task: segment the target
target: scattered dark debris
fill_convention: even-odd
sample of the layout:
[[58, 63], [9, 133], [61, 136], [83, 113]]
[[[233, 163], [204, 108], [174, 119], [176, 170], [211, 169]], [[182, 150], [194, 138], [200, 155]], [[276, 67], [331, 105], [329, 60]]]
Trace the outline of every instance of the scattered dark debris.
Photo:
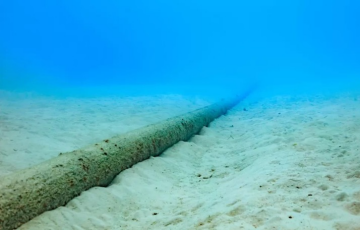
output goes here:
[[63, 165], [61, 164], [57, 164], [59, 165], [55, 165], [54, 167], [63, 167]]
[[209, 179], [214, 175], [211, 175], [207, 177], [203, 177], [202, 179]]
[[105, 152], [102, 154], [107, 156], [108, 154]]
[[333, 181], [334, 179], [331, 175], [327, 175], [324, 177], [328, 178], [329, 181]]
[[107, 139], [105, 140], [103, 141], [107, 143], [110, 141]]
[[82, 165], [83, 170], [87, 172], [88, 172], [89, 168], [88, 166], [84, 165]]

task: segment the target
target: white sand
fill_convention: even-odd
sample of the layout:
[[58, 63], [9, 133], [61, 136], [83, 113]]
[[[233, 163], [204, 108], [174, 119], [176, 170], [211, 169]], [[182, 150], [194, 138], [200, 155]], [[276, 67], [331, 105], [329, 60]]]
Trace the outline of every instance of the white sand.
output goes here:
[[[282, 97], [253, 102], [251, 98], [238, 106], [203, 130], [188, 142], [180, 142], [160, 156], [140, 163], [118, 175], [111, 186], [104, 188], [97, 187], [84, 192], [65, 206], [43, 214], [24, 225], [19, 229], [191, 229], [360, 229], [360, 96], [344, 96], [329, 98], [314, 97], [310, 98], [288, 98]], [[36, 126], [42, 136], [61, 132], [54, 128], [48, 129], [45, 122]], [[71, 134], [67, 139], [69, 148], [77, 147], [71, 139], [78, 135]], [[87, 125], [88, 129], [95, 133], [105, 131], [97, 131], [101, 125]], [[68, 128], [66, 132], [82, 128], [79, 124]], [[133, 118], [139, 124], [145, 112]], [[98, 123], [96, 119], [86, 118], [91, 121]], [[140, 104], [130, 108], [137, 109]], [[158, 105], [153, 112], [160, 109]], [[59, 128], [65, 124], [57, 124]], [[38, 150], [35, 142], [34, 150]], [[99, 122], [108, 122], [100, 119]]]

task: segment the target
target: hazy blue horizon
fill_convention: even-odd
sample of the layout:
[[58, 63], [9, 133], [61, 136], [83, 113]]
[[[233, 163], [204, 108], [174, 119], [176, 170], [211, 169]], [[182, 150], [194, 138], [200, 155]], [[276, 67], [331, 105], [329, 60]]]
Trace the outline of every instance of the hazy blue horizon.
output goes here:
[[229, 1], [108, 1], [104, 2], [92, 1], [44, 1], [40, 0], [28, 1], [13, 0], [0, 2], [0, 56], [0, 89], [39, 89], [49, 87], [83, 87], [125, 85], [131, 84], [148, 85], [172, 85], [176, 87], [187, 85], [232, 87], [254, 81], [264, 85], [282, 85], [287, 86], [310, 85], [315, 81], [314, 87], [345, 85], [355, 87], [359, 87], [360, 69], [359, 22], [360, 16], [356, 14], [360, 6], [359, 2], [346, 0], [312, 1], [253, 1], [249, 2]]

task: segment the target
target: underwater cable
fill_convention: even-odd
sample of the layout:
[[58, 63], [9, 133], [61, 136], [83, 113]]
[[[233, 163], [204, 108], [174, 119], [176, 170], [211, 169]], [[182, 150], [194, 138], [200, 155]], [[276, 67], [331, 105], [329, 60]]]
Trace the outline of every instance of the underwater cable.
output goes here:
[[252, 92], [253, 87], [241, 94], [231, 99], [221, 101], [212, 105], [154, 124], [120, 135], [102, 141], [93, 145], [63, 154], [35, 166], [22, 170], [1, 178], [0, 185], [0, 229], [12, 229], [16, 228], [42, 213], [64, 205], [84, 191], [96, 186], [108, 186], [119, 173], [135, 164], [151, 157], [159, 155], [168, 148], [180, 141], [186, 141], [215, 119], [225, 113]]

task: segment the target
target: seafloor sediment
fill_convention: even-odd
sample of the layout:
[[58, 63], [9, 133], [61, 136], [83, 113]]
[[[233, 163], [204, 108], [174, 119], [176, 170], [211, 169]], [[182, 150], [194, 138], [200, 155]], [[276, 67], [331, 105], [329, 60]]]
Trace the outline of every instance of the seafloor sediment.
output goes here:
[[[142, 162], [119, 174], [110, 186], [106, 188], [95, 187], [83, 193], [65, 206], [43, 214], [24, 225], [19, 229], [211, 229], [358, 229], [360, 221], [360, 110], [360, 98], [357, 94], [327, 97], [315, 96], [293, 97], [275, 97], [258, 100], [250, 98], [237, 106], [228, 113], [215, 121], [187, 142], [181, 142], [167, 150], [160, 156]], [[182, 109], [179, 103], [176, 108], [169, 102], [167, 109], [161, 110], [165, 97], [145, 103], [150, 107], [153, 102], [153, 108], [139, 113], [135, 116], [130, 112], [123, 115], [139, 126], [144, 125], [144, 117], [164, 118], [183, 112], [185, 107], [201, 107], [206, 102], [200, 101], [196, 103], [184, 100]], [[100, 127], [117, 120], [108, 121], [99, 114], [91, 120], [95, 127], [88, 126], [81, 129], [81, 122], [74, 125], [75, 134], [69, 133], [69, 137], [62, 140], [62, 144], [69, 142], [67, 148], [79, 148], [71, 140], [81, 132], [84, 137], [87, 128], [95, 133], [107, 130], [94, 131]], [[50, 140], [62, 125], [49, 129], [44, 122], [33, 126], [40, 136], [48, 135]], [[76, 114], [77, 108], [75, 103], [71, 106], [62, 106], [68, 114]], [[141, 103], [132, 98], [126, 104], [135, 111]], [[8, 138], [18, 132], [12, 125], [7, 126]], [[120, 122], [107, 134], [110, 136], [123, 127]], [[173, 109], [174, 113], [159, 117], [161, 112]], [[78, 120], [83, 121], [86, 116], [93, 116], [96, 112], [89, 112]], [[29, 142], [21, 148], [38, 148]], [[111, 105], [116, 102], [109, 102], [109, 108], [102, 111], [111, 113]], [[26, 127], [26, 119], [19, 119], [17, 125], [23, 121]], [[43, 109], [44, 114], [52, 109]], [[52, 114], [51, 118], [56, 119], [56, 114]], [[1, 153], [8, 152], [1, 148]], [[20, 164], [14, 160], [13, 165]], [[73, 129], [69, 126], [67, 132]]]

